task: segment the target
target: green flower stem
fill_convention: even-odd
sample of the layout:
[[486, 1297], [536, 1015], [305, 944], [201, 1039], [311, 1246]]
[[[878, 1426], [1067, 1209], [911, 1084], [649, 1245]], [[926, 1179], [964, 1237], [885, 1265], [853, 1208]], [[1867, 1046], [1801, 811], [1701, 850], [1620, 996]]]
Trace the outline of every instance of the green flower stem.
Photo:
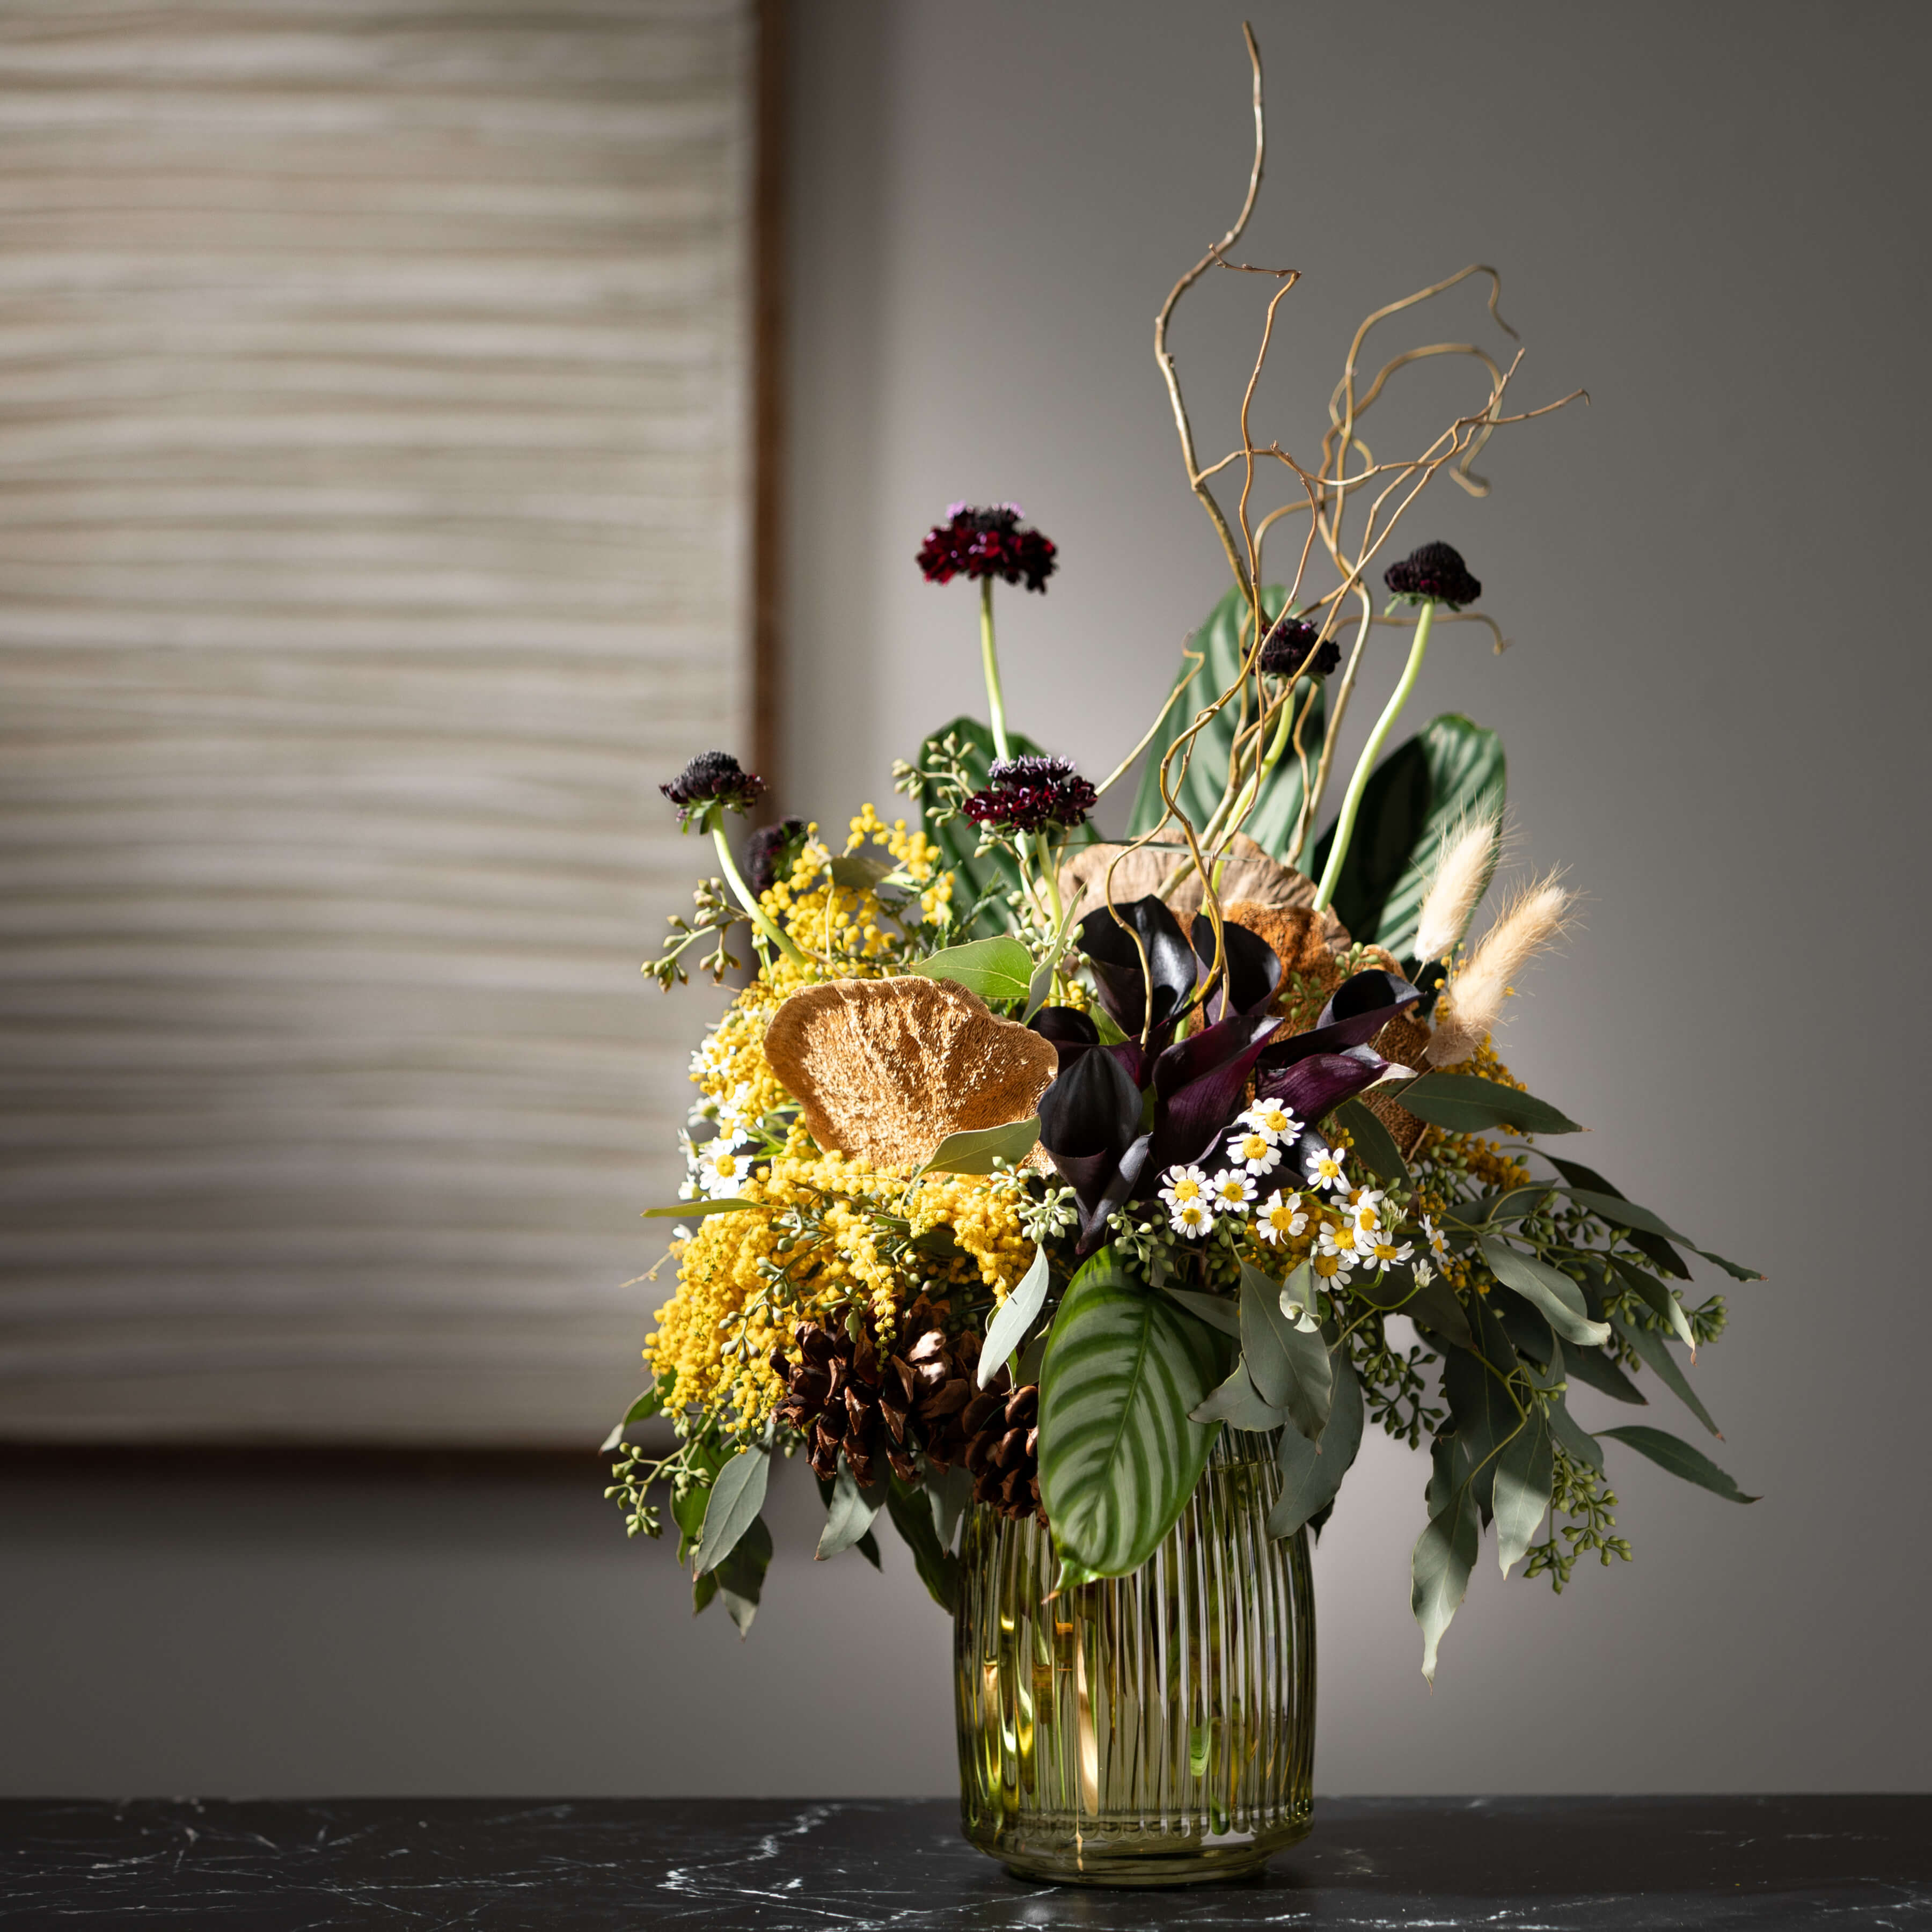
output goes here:
[[994, 580], [988, 576], [981, 580], [981, 636], [982, 666], [989, 708], [989, 722], [998, 760], [1004, 761], [1011, 757], [996, 650], [992, 611]]
[[770, 919], [740, 872], [726, 838], [721, 813], [713, 812], [710, 829], [722, 872], [729, 886], [758, 930], [785, 956], [799, 966], [808, 964], [800, 949]]
[[1360, 800], [1384, 742], [1410, 694], [1420, 669], [1430, 636], [1435, 602], [1432, 600], [1422, 602], [1408, 658], [1401, 678], [1372, 731], [1352, 776], [1339, 814], [1327, 863], [1313, 903], [1318, 913], [1330, 906], [1349, 845]]

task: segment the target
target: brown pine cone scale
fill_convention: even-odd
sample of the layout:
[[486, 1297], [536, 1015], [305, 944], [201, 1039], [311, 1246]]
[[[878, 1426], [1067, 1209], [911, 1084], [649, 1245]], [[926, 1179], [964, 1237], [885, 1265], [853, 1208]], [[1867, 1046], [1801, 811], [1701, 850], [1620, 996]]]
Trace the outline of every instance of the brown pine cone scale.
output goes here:
[[800, 1323], [794, 1330], [793, 1352], [774, 1351], [769, 1360], [787, 1388], [775, 1413], [806, 1437], [811, 1466], [825, 1480], [835, 1477], [842, 1450], [856, 1481], [868, 1489], [883, 1478], [880, 1463], [908, 1484], [918, 1479], [915, 1449], [940, 1471], [962, 1459], [967, 1445], [961, 1419], [971, 1401], [980, 1338], [970, 1333], [950, 1337], [944, 1325], [944, 1309], [922, 1296], [902, 1315], [898, 1331], [882, 1354], [870, 1325], [862, 1325], [858, 1336], [814, 1322]]
[[964, 1460], [974, 1480], [974, 1500], [1016, 1519], [1035, 1515], [1043, 1524], [1048, 1520], [1040, 1498], [1038, 1456], [1039, 1388], [1034, 1383], [1012, 1390], [1004, 1368], [994, 1386], [974, 1396], [965, 1407], [962, 1426], [968, 1439]]

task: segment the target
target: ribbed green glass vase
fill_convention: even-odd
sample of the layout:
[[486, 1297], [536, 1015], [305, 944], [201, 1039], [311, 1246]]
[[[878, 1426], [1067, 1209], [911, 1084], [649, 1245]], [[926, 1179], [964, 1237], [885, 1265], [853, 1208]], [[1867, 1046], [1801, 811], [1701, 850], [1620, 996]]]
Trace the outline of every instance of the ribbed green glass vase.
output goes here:
[[1279, 1483], [1272, 1437], [1224, 1430], [1196, 1493], [1156, 1555], [1129, 1576], [1076, 1587], [1047, 1602], [1058, 1566], [1046, 1530], [975, 1507], [965, 1526], [956, 1635], [956, 1687], [965, 1837], [1021, 1874], [1074, 1882], [1159, 1886], [1242, 1875], [1307, 1832], [1310, 1814], [1314, 1717], [1313, 1604], [1305, 1532], [1278, 1542], [1265, 1529]]

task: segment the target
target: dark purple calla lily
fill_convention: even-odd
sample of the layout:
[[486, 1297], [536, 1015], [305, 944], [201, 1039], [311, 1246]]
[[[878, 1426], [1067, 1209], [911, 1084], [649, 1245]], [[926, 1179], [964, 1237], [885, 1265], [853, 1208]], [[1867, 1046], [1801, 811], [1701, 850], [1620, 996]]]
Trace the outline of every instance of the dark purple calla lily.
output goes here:
[[1150, 1137], [1140, 1130], [1144, 1103], [1141, 1091], [1115, 1056], [1106, 1052], [1084, 1051], [1066, 1060], [1040, 1103], [1040, 1144], [1064, 1180], [1074, 1188], [1081, 1220], [1081, 1252], [1097, 1245], [1106, 1214], [1134, 1186], [1145, 1165]]
[[1398, 975], [1378, 969], [1366, 969], [1346, 979], [1325, 1006], [1316, 1027], [1305, 1032], [1279, 1037], [1270, 1042], [1256, 1065], [1258, 1094], [1264, 1098], [1285, 1098], [1276, 1084], [1280, 1076], [1298, 1062], [1318, 1054], [1346, 1053], [1351, 1048], [1366, 1045], [1386, 1024], [1421, 998], [1419, 990]]
[[1276, 1015], [1238, 1016], [1209, 1027], [1166, 1048], [1156, 1062], [1154, 1074], [1155, 1111], [1148, 1192], [1151, 1192], [1159, 1172], [1173, 1165], [1200, 1161], [1226, 1130], [1244, 1100], [1249, 1077], [1257, 1060], [1282, 1023]]
[[1083, 918], [1079, 929], [1081, 949], [1091, 963], [1102, 1005], [1124, 1034], [1136, 1040], [1146, 1032], [1150, 1051], [1159, 1051], [1154, 1035], [1168, 1036], [1195, 988], [1199, 970], [1195, 951], [1166, 905], [1156, 896], [1150, 896], [1110, 908], [1102, 907]]
[[[1223, 921], [1225, 975], [1219, 987], [1209, 995], [1210, 1018], [1220, 1022], [1231, 1016], [1257, 1014], [1271, 1001], [1281, 980], [1282, 968], [1279, 955], [1259, 934], [1238, 924]], [[1197, 914], [1192, 924], [1192, 946], [1205, 973], [1211, 970], [1214, 954], [1214, 929], [1205, 914]]]

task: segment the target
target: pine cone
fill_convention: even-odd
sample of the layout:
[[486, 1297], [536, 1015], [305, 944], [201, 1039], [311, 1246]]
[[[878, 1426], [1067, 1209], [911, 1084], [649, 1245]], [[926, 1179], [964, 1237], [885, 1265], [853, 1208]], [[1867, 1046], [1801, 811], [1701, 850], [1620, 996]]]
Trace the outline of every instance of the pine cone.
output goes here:
[[811, 1466], [824, 1480], [833, 1479], [842, 1449], [856, 1481], [868, 1489], [880, 1478], [879, 1458], [904, 1482], [916, 1481], [919, 1473], [912, 1452], [921, 1449], [932, 1466], [942, 1470], [961, 1458], [967, 1444], [961, 1419], [972, 1397], [980, 1342], [976, 1334], [949, 1337], [942, 1322], [944, 1310], [922, 1296], [904, 1313], [891, 1347], [882, 1355], [869, 1323], [856, 1340], [845, 1330], [807, 1322], [794, 1330], [794, 1354], [773, 1351], [770, 1365], [788, 1386], [776, 1414], [806, 1436]]
[[1038, 1458], [1039, 1388], [1034, 1383], [1011, 1389], [1007, 1372], [1003, 1369], [994, 1386], [977, 1395], [967, 1407], [962, 1423], [968, 1442], [964, 1460], [975, 1480], [974, 1499], [1016, 1520], [1034, 1514], [1043, 1523], [1048, 1520], [1040, 1499]]

